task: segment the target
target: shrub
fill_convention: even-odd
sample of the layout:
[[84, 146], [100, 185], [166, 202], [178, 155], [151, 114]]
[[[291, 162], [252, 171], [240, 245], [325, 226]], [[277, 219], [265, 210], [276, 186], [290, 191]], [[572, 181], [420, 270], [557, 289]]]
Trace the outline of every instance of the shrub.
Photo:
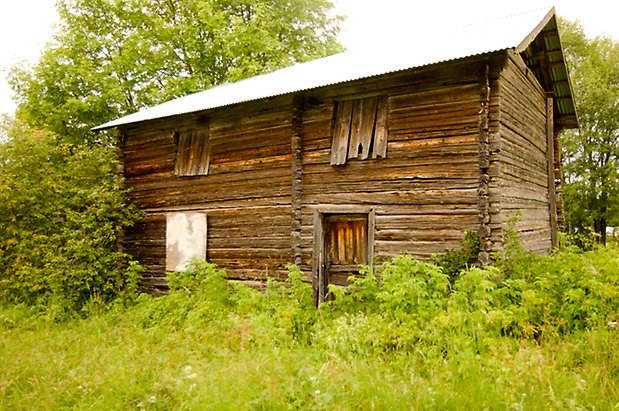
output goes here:
[[438, 266], [442, 267], [444, 273], [449, 277], [452, 284], [457, 280], [461, 272], [478, 264], [478, 257], [480, 250], [480, 242], [478, 233], [475, 231], [466, 231], [462, 240], [460, 249], [448, 249], [445, 253], [432, 255], [432, 259]]
[[130, 266], [130, 256], [117, 250], [117, 241], [124, 228], [132, 224], [140, 214], [136, 208], [127, 205], [125, 193], [118, 183], [115, 173], [115, 154], [113, 148], [102, 146], [78, 147], [60, 143], [55, 136], [45, 132], [31, 130], [17, 124], [6, 125], [9, 140], [0, 143], [0, 299], [13, 303], [44, 304], [52, 300], [70, 310], [78, 310], [93, 298], [107, 303], [134, 285], [140, 270], [135, 264]]
[[208, 293], [219, 298], [223, 295], [227, 294], [227, 281], [226, 283], [227, 274], [225, 270], [220, 268], [215, 264], [193, 258], [186, 265], [184, 271], [167, 273], [167, 281], [171, 292], [204, 293]]
[[463, 270], [453, 284], [439, 266], [419, 261], [406, 254], [387, 261], [375, 272], [366, 269], [362, 278], [351, 277], [351, 285], [346, 288], [332, 288], [336, 298], [324, 305], [333, 322], [318, 324], [315, 339], [321, 340], [329, 350], [342, 353], [347, 343], [357, 352], [362, 346], [369, 350], [387, 351], [414, 349], [420, 345], [432, 347], [440, 352], [467, 349], [477, 353], [487, 350], [500, 338], [505, 336], [541, 340], [602, 327], [617, 320], [619, 313], [619, 254], [616, 247], [611, 245], [585, 253], [573, 248], [564, 249], [545, 257], [525, 252], [515, 236], [505, 257], [490, 265]]

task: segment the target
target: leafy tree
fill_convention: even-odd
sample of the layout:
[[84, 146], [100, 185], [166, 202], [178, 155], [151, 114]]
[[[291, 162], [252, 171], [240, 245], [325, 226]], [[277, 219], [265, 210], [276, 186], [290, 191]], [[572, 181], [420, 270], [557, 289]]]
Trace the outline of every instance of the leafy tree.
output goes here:
[[125, 193], [117, 183], [113, 170], [115, 166], [113, 149], [107, 146], [77, 147], [59, 142], [57, 137], [49, 133], [33, 130], [16, 122], [3, 124], [8, 140], [0, 143], [0, 300], [32, 304], [43, 303], [53, 299], [66, 308], [78, 309], [94, 297], [107, 302], [137, 284], [135, 264], [131, 264], [127, 255], [117, 250], [116, 243], [123, 229], [132, 223], [139, 214], [135, 207], [126, 206]]
[[562, 136], [562, 153], [564, 165], [564, 190], [566, 219], [569, 231], [583, 232], [592, 229], [600, 235], [601, 242], [605, 242], [607, 225], [619, 225], [619, 177], [618, 172], [619, 138], [619, 43], [608, 37], [587, 38], [579, 24], [564, 21], [562, 25], [562, 39], [569, 65], [577, 111], [579, 116], [580, 130], [568, 130]]
[[122, 115], [177, 97], [218, 85], [333, 53], [341, 49], [336, 40], [339, 18], [330, 14], [332, 4], [326, 0], [58, 0], [58, 10], [60, 21], [55, 38], [44, 51], [38, 64], [33, 67], [15, 67], [10, 74], [10, 82], [18, 100], [18, 117], [35, 127], [48, 129], [73, 142], [82, 142], [91, 127]]
[[34, 67], [15, 67], [10, 73], [10, 81], [18, 100], [18, 122], [8, 121], [0, 130], [0, 300], [31, 303], [61, 300], [66, 307], [77, 309], [94, 297], [109, 300], [135, 285], [139, 268], [117, 249], [117, 241], [123, 232], [140, 214], [125, 202], [126, 193], [120, 188], [115, 173], [115, 153], [105, 136], [97, 137], [88, 129], [107, 120], [189, 93], [335, 52], [341, 48], [335, 40], [339, 18], [329, 15], [332, 4], [325, 0], [60, 0], [57, 4], [60, 20], [56, 35]]

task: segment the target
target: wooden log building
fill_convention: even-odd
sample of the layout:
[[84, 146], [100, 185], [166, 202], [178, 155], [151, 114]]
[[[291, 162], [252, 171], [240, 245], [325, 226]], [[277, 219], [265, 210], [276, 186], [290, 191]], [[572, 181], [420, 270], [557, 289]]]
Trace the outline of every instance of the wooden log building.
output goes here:
[[516, 227], [525, 248], [542, 254], [557, 243], [557, 229], [561, 225], [559, 131], [578, 125], [553, 8], [460, 28], [449, 38], [408, 39], [399, 56], [375, 54], [354, 55], [345, 53], [298, 65], [180, 98], [98, 126], [95, 130], [118, 128], [121, 167], [133, 201], [147, 213], [145, 219], [125, 234], [124, 245], [147, 269], [143, 286], [152, 290], [166, 288], [165, 271], [180, 270], [189, 257], [203, 258], [226, 268], [231, 279], [254, 281], [287, 276], [286, 264], [295, 262], [312, 280], [320, 299], [328, 283], [341, 284], [360, 266], [405, 252], [421, 258], [458, 246], [465, 230], [478, 230], [481, 241], [480, 260], [487, 261], [491, 252], [500, 250], [507, 221], [516, 209], [522, 214]]

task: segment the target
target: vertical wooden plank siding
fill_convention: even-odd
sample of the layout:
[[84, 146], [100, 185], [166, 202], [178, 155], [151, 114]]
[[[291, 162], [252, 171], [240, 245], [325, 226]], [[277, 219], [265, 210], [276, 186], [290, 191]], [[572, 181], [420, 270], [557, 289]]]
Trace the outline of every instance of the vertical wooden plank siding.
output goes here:
[[356, 99], [352, 101], [353, 106], [352, 111], [352, 116], [350, 128], [350, 134], [348, 148], [348, 159], [358, 158], [359, 154], [359, 148], [363, 131], [362, 129], [365, 100], [363, 99]]
[[350, 133], [353, 109], [353, 100], [346, 100], [337, 104], [337, 114], [335, 118], [335, 123], [333, 133], [333, 140], [331, 154], [331, 164], [336, 165], [341, 165], [346, 163], [348, 151]]
[[372, 157], [374, 160], [378, 157], [385, 158], [386, 156], [388, 132], [387, 118], [388, 110], [388, 99], [385, 95], [378, 97], [376, 117], [376, 122], [374, 132], [374, 143]]
[[345, 214], [339, 215], [335, 215], [329, 215], [325, 218], [325, 222], [328, 240], [327, 245], [327, 251], [331, 265], [364, 265], [368, 264], [368, 250], [367, 237], [368, 215], [353, 215]]
[[197, 156], [198, 160], [198, 163], [195, 168], [197, 175], [207, 175], [209, 170], [210, 162], [209, 132], [208, 128], [204, 128], [195, 134], [199, 134], [198, 138], [199, 142], [200, 150]]
[[374, 134], [378, 97], [371, 97], [363, 99], [362, 114], [360, 128], [361, 131], [360, 140], [361, 149], [356, 148], [357, 152], [361, 152], [360, 160], [364, 160], [368, 159], [370, 152], [370, 148], [373, 140]]
[[548, 198], [550, 219], [551, 237], [551, 243], [553, 247], [558, 247], [559, 243], [558, 238], [558, 229], [556, 195], [555, 178], [555, 161], [554, 156], [555, 152], [554, 145], [554, 141], [555, 137], [554, 132], [554, 116], [553, 112], [554, 100], [550, 95], [546, 100], [546, 122], [547, 144], [547, 159], [548, 181]]
[[209, 131], [206, 126], [198, 130], [193, 130], [181, 133], [176, 133], [175, 140], [178, 148], [176, 152], [175, 163], [175, 174], [179, 176], [185, 176], [208, 175], [210, 160], [209, 137]]
[[176, 149], [176, 156], [174, 160], [175, 166], [175, 175], [183, 175], [185, 166], [182, 161], [179, 161], [179, 159], [187, 159], [189, 152], [189, 142], [186, 134], [182, 135], [179, 133], [175, 133]]

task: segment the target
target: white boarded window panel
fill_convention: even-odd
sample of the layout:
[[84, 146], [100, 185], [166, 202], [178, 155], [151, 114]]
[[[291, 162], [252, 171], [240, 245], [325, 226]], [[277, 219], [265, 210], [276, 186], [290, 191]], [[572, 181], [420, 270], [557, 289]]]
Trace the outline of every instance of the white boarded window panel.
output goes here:
[[346, 163], [347, 159], [358, 159], [365, 160], [369, 158], [386, 157], [387, 139], [387, 116], [388, 108], [386, 96], [376, 96], [360, 99], [339, 101], [337, 106], [331, 153], [331, 165], [341, 165]]
[[186, 265], [192, 258], [196, 258], [200, 260], [206, 260], [207, 225], [206, 214], [198, 212], [177, 212], [167, 214], [166, 229], [166, 271], [183, 271]]

